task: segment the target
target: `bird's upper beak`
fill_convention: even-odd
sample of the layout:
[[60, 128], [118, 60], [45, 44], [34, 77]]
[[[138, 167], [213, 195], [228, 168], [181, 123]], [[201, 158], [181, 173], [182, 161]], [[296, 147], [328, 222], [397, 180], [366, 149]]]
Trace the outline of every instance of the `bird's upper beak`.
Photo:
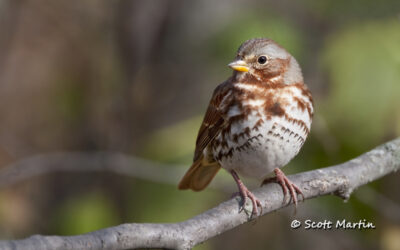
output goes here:
[[232, 62], [231, 63], [227, 65], [234, 70], [242, 72], [247, 72], [249, 71], [249, 67], [245, 61], [241, 60], [237, 60]]

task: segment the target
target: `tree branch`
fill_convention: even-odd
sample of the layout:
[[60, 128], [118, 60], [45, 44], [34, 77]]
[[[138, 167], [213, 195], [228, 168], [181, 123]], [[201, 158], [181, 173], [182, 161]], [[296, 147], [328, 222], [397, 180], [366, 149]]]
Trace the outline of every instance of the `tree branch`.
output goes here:
[[[0, 241], [0, 249], [117, 249], [140, 248], [155, 248], [188, 249], [213, 237], [249, 221], [248, 214], [243, 212], [239, 212], [239, 199], [235, 198], [225, 202], [201, 214], [183, 222], [172, 224], [124, 224], [76, 236], [45, 236], [37, 235], [21, 240]], [[300, 187], [307, 199], [329, 194], [334, 194], [346, 200], [356, 188], [390, 173], [400, 169], [400, 138], [381, 145], [373, 150], [345, 163], [330, 167], [319, 169], [290, 176], [291, 180]], [[282, 204], [283, 194], [279, 185], [272, 183], [255, 190], [254, 194], [259, 198], [263, 206], [263, 215], [288, 205]], [[246, 210], [251, 211], [250, 204], [246, 204]]]
[[0, 189], [28, 179], [48, 173], [65, 171], [72, 172], [103, 172], [105, 171], [123, 175], [161, 183], [176, 185], [180, 178], [184, 173], [184, 168], [181, 166], [173, 166], [149, 161], [133, 156], [129, 156], [122, 153], [103, 151], [97, 152], [62, 152], [32, 156], [12, 163], [6, 167], [0, 169]]

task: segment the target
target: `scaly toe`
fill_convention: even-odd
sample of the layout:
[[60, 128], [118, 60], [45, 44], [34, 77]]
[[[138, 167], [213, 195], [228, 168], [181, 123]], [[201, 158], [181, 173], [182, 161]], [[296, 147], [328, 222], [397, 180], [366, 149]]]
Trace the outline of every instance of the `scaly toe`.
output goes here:
[[286, 195], [288, 192], [290, 196], [289, 201], [289, 203], [292, 199], [295, 206], [296, 208], [298, 203], [297, 195], [301, 195], [304, 202], [304, 196], [301, 190], [295, 184], [290, 181], [280, 169], [275, 169], [276, 179], [277, 181], [281, 186], [283, 190], [284, 196], [284, 203], [286, 200]]
[[[259, 199], [257, 199], [249, 190], [247, 194], [249, 198], [252, 202], [253, 209], [252, 210], [252, 215], [258, 216], [261, 215], [262, 213], [262, 205]], [[258, 212], [258, 206], [260, 206], [260, 214]]]

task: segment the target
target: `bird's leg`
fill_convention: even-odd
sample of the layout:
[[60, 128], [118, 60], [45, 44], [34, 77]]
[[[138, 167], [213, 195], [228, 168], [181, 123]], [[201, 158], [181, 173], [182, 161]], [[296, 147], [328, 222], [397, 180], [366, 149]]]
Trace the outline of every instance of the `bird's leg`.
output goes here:
[[289, 180], [286, 176], [279, 168], [275, 168], [274, 170], [276, 177], [269, 178], [263, 181], [261, 185], [263, 185], [273, 181], [278, 182], [281, 186], [283, 190], [284, 197], [284, 201], [288, 192], [290, 193], [291, 199], [292, 199], [296, 207], [298, 203], [297, 197], [297, 193], [298, 194], [302, 196], [302, 200], [304, 201], [304, 196], [301, 190], [293, 183]]
[[248, 190], [248, 189], [240, 179], [237, 173], [233, 170], [230, 171], [230, 172], [234, 179], [237, 184], [239, 191], [240, 196], [241, 194], [243, 205], [242, 204], [243, 208], [246, 202], [246, 198], [248, 198], [251, 200], [253, 208], [252, 211], [252, 215], [258, 215], [258, 206], [260, 206], [260, 216], [262, 213], [262, 205], [260, 201], [255, 197], [253, 193]]

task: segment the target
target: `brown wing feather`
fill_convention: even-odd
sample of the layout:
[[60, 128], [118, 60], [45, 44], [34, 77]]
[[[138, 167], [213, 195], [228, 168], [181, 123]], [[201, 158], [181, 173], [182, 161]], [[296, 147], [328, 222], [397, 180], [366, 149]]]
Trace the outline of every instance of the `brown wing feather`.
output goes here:
[[218, 135], [225, 125], [225, 119], [223, 113], [224, 109], [222, 101], [224, 100], [229, 101], [229, 82], [227, 81], [216, 88], [207, 110], [198, 134], [194, 158], [194, 162], [180, 182], [178, 186], [179, 189], [191, 189], [195, 191], [199, 191], [205, 188], [212, 180], [220, 168], [220, 164], [211, 157], [205, 158], [203, 154], [204, 149], [208, 146], [213, 139]]
[[197, 161], [195, 161], [179, 183], [178, 188], [182, 190], [187, 189], [191, 189], [195, 191], [200, 191], [204, 189], [211, 181], [217, 173], [219, 171], [220, 167], [219, 163], [215, 161], [211, 163], [207, 162], [202, 155]]
[[225, 121], [224, 116], [221, 112], [222, 106], [221, 108], [221, 103], [224, 98], [228, 93], [227, 84], [229, 82], [225, 82], [217, 87], [214, 92], [212, 98], [208, 107], [197, 137], [196, 143], [196, 147], [193, 162], [197, 161], [200, 157], [202, 155], [203, 151], [212, 140], [217, 136], [224, 126]]

